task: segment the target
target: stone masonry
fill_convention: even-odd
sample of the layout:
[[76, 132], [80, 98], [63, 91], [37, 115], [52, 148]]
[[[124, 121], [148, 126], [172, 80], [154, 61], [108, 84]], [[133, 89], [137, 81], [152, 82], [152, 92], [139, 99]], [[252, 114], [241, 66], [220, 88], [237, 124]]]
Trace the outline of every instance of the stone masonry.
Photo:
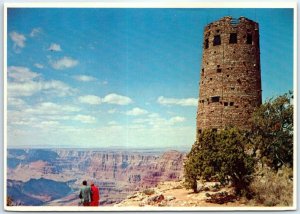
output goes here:
[[234, 126], [243, 129], [249, 128], [249, 120], [255, 108], [261, 104], [262, 98], [260, 64], [259, 31], [258, 23], [243, 17], [236, 19], [227, 16], [207, 25], [204, 30], [203, 54], [200, 83], [200, 87], [197, 116], [197, 136], [204, 129], [212, 129], [214, 130], [223, 129], [228, 126]]

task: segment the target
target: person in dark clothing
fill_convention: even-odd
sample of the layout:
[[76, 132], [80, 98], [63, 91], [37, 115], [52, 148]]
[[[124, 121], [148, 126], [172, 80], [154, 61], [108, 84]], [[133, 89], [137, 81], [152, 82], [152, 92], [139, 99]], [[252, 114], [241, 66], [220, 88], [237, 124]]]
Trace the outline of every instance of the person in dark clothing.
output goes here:
[[99, 202], [100, 198], [99, 189], [94, 183], [92, 180], [91, 185], [91, 199], [90, 206], [99, 206]]
[[91, 190], [90, 186], [87, 186], [87, 182], [85, 179], [82, 183], [83, 187], [80, 190], [79, 198], [80, 198], [83, 205], [84, 206], [89, 206], [91, 201]]

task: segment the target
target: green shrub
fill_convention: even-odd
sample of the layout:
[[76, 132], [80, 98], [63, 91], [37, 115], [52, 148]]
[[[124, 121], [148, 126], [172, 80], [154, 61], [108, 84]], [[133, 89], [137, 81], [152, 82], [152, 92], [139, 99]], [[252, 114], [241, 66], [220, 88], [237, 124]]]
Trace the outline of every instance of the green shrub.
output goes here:
[[212, 130], [205, 130], [199, 135], [199, 139], [193, 146], [187, 157], [184, 168], [185, 180], [185, 187], [193, 189], [195, 193], [197, 190], [197, 180], [200, 179], [208, 181], [212, 179], [216, 179], [222, 184], [226, 184], [231, 183], [238, 195], [248, 192], [248, 187], [251, 181], [254, 170], [254, 159], [245, 152], [245, 148], [248, 143], [248, 139], [243, 131], [238, 130], [234, 128], [230, 128], [216, 132]]
[[269, 99], [263, 104], [253, 113], [252, 120], [252, 125], [251, 132], [249, 132], [249, 138], [251, 139], [253, 147], [253, 151], [257, 153], [255, 154], [260, 161], [270, 167], [276, 171], [283, 166], [293, 167], [293, 96], [292, 91], [283, 95], [279, 96], [274, 99]]

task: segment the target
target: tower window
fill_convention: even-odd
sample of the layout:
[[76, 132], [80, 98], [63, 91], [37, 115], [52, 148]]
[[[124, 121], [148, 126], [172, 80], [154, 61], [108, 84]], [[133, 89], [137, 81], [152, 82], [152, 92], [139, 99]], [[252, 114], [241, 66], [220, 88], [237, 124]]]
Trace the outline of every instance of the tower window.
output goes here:
[[229, 44], [233, 44], [237, 43], [237, 33], [230, 33]]
[[228, 106], [228, 102], [224, 102], [224, 106]]
[[208, 49], [209, 47], [209, 40], [207, 39], [205, 39], [205, 49]]
[[217, 71], [217, 73], [221, 73], [222, 69], [218, 68]]
[[212, 98], [211, 96], [211, 101], [214, 102], [219, 102], [220, 100], [220, 96], [213, 96]]
[[247, 43], [248, 44], [252, 44], [252, 34], [248, 33], [247, 36], [246, 44]]
[[220, 35], [215, 35], [214, 38], [213, 42], [213, 46], [221, 45], [221, 39]]
[[198, 134], [201, 134], [202, 132], [202, 130], [200, 129], [198, 129]]
[[234, 104], [234, 102], [230, 102], [230, 106], [233, 106]]

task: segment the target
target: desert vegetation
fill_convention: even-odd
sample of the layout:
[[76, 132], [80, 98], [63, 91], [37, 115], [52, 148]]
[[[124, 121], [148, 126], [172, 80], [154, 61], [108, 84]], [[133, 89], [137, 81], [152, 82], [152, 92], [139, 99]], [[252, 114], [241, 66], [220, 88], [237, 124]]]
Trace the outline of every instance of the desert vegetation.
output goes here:
[[247, 199], [249, 205], [278, 206], [291, 206], [293, 197], [293, 94], [290, 92], [283, 95], [268, 100], [254, 111], [251, 122], [251, 130], [240, 130], [234, 127], [229, 127], [219, 131], [211, 130], [205, 130], [199, 135], [199, 139], [195, 142], [191, 150], [188, 154], [184, 165], [185, 187], [188, 189], [192, 189], [195, 193], [199, 191], [198, 185], [199, 181], [203, 182], [210, 181], [217, 181], [222, 185], [231, 185], [235, 190], [234, 194], [238, 197], [243, 197]]

